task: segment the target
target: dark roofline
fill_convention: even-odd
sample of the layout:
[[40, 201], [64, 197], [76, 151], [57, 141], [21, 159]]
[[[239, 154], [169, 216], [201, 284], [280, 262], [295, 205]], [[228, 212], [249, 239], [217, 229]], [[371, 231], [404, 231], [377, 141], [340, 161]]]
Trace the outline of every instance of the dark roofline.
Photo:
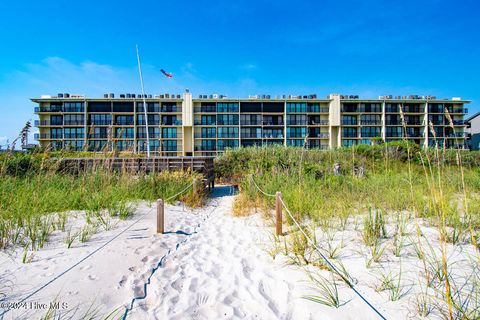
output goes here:
[[480, 116], [480, 112], [478, 112], [476, 113], [465, 120], [465, 122], [469, 122], [475, 118], [479, 116]]

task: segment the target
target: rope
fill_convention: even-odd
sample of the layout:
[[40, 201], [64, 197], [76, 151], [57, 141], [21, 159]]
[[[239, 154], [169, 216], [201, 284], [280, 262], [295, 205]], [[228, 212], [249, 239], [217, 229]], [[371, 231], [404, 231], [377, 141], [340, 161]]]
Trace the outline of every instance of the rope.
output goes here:
[[[362, 299], [381, 319], [386, 320], [386, 317], [369, 302], [354, 286], [352, 282], [335, 267], [330, 261], [321, 251], [321, 250], [303, 229], [294, 217], [290, 211], [281, 197], [279, 199], [288, 214], [293, 221], [306, 238], [311, 244], [318, 252], [320, 254], [321, 258], [325, 260], [330, 269], [340, 276], [343, 281], [354, 291], [354, 293]], [[259, 188], [253, 179], [253, 175], [251, 178], [257, 188], [260, 192], [264, 194], [269, 195]]]
[[[152, 212], [154, 208], [153, 206], [150, 210], [142, 215], [134, 222], [122, 231], [105, 243], [65, 270], [43, 285], [28, 295], [17, 303], [21, 304], [36, 294], [68, 272], [70, 271], [94, 254], [102, 249], [119, 237], [121, 235], [127, 231], [141, 220], [147, 215]], [[185, 188], [176, 194], [166, 199], [165, 202], [175, 198], [186, 191], [192, 186], [193, 186], [193, 182]], [[0, 319], [3, 319], [4, 315], [12, 309], [8, 308], [8, 309], [3, 311], [0, 315]]]
[[276, 197], [276, 195], [275, 194], [271, 194], [267, 193], [260, 189], [260, 188], [257, 184], [253, 178], [253, 175], [251, 175], [250, 178], [253, 183], [260, 192], [266, 196], [272, 197]]
[[185, 188], [181, 191], [174, 195], [164, 200], [164, 202], [167, 202], [175, 198], [181, 194], [182, 194], [186, 191], [191, 187], [193, 186], [194, 182], [193, 182], [190, 184]]

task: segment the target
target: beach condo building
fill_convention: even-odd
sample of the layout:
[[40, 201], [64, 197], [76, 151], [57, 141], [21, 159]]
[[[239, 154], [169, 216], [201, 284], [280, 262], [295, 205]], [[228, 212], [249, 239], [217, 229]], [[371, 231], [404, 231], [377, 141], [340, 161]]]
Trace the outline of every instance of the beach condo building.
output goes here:
[[[304, 96], [285, 95], [272, 97], [268, 95], [257, 95], [242, 99], [228, 97], [221, 95], [200, 95], [194, 98], [188, 90], [182, 94], [139, 95], [133, 94], [106, 94], [101, 98], [91, 98], [67, 93], [30, 99], [39, 105], [34, 109], [39, 118], [35, 123], [39, 130], [35, 137], [43, 148], [54, 150], [64, 149], [79, 151], [127, 151], [142, 153], [147, 151], [147, 135], [151, 152], [158, 156], [214, 156], [228, 148], [269, 145], [273, 144], [324, 149], [363, 144], [371, 144], [381, 140], [388, 142], [407, 139], [425, 148], [438, 144], [442, 148], [466, 148], [466, 124], [464, 120], [467, 110], [464, 106], [470, 102], [459, 98], [441, 99], [430, 96], [382, 96], [377, 99], [361, 99], [357, 96], [332, 94], [322, 99], [313, 94]], [[144, 100], [147, 108], [145, 113]]]

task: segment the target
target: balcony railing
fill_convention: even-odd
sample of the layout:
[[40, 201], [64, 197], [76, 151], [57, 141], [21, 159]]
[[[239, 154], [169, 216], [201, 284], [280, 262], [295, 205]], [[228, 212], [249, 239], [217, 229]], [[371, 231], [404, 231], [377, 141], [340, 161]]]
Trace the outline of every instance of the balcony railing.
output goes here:
[[115, 124], [115, 125], [120, 126], [130, 126], [134, 125], [134, 121], [119, 121], [117, 120]]
[[468, 113], [468, 109], [466, 108], [447, 108], [449, 113], [462, 114], [466, 114]]
[[402, 122], [398, 120], [399, 121], [395, 120], [388, 120], [384, 123], [387, 125], [402, 125]]
[[241, 138], [256, 138], [261, 139], [261, 134], [253, 133], [241, 133]]
[[327, 113], [329, 112], [329, 108], [327, 107], [319, 107], [321, 108], [315, 107], [307, 107], [307, 113]]
[[60, 121], [56, 121], [42, 120], [35, 120], [34, 124], [36, 127], [43, 126], [61, 126], [64, 124]]
[[107, 139], [108, 137], [108, 135], [106, 134], [90, 134], [88, 135], [89, 139]]
[[422, 107], [407, 107], [403, 108], [403, 113], [424, 113], [425, 109]]
[[242, 126], [258, 126], [256, 125], [260, 126], [262, 123], [262, 121], [261, 120], [242, 120], [241, 123]]
[[176, 120], [174, 121], [163, 121], [161, 125], [166, 126], [177, 126], [182, 125], [182, 120]]
[[206, 147], [208, 146], [195, 146], [195, 151], [216, 151], [216, 146]]
[[[149, 126], [157, 126], [161, 124], [160, 120], [149, 120], [148, 123]], [[137, 125], [146, 125], [146, 124], [145, 120], [137, 120]]]
[[265, 134], [264, 133], [263, 138], [272, 139], [282, 139], [284, 138], [283, 134]]
[[57, 135], [43, 134], [37, 134], [39, 133], [34, 134], [34, 140], [49, 139], [63, 139], [62, 135]]
[[92, 126], [97, 126], [95, 125], [102, 126], [109, 126], [113, 123], [110, 121], [105, 121], [97, 120], [95, 121], [91, 121], [90, 124]]
[[[148, 137], [150, 139], [156, 139], [160, 138], [160, 134], [158, 133], [150, 133]], [[143, 139], [141, 138], [147, 138], [147, 134], [144, 132], [139, 132], [141, 133], [137, 133], [137, 138]]]
[[284, 124], [284, 122], [282, 121], [275, 121], [263, 120], [262, 122], [264, 126], [283, 126]]
[[82, 139], [84, 138], [84, 134], [72, 134], [64, 133], [64, 139]]
[[78, 108], [64, 107], [63, 110], [63, 112], [68, 113], [82, 113], [86, 110], [82, 107], [83, 108]]
[[309, 121], [310, 125], [328, 125], [329, 123], [329, 121], [327, 120], [311, 120]]
[[444, 136], [448, 137], [466, 137], [466, 133], [464, 132], [455, 132], [453, 133], [449, 133]]
[[307, 125], [307, 121], [305, 120], [287, 120], [287, 125], [305, 125], [305, 126]]
[[197, 121], [199, 120], [193, 122], [195, 123], [193, 124], [197, 125], [208, 126], [212, 126], [216, 125], [216, 122], [214, 121]]
[[313, 138], [329, 138], [329, 133], [319, 133], [315, 134], [311, 134], [310, 137]]
[[237, 121], [225, 121], [217, 120], [217, 125], [237, 125], [240, 123]]
[[360, 120], [360, 124], [363, 125], [381, 125], [381, 121], [379, 120]]
[[195, 113], [213, 113], [217, 112], [216, 110], [216, 106], [204, 106], [200, 107], [195, 107], [194, 110]]
[[35, 113], [50, 112], [62, 112], [62, 107], [34, 107]]
[[238, 139], [239, 137], [239, 135], [237, 134], [220, 134], [219, 132], [218, 137], [219, 139], [228, 138], [234, 138]]
[[77, 126], [83, 126], [85, 124], [84, 121], [74, 120], [64, 120], [64, 125]]
[[358, 134], [356, 133], [345, 133], [341, 135], [343, 136], [341, 137], [346, 138], [358, 138]]
[[342, 125], [358, 125], [358, 121], [356, 120], [342, 120]]
[[409, 119], [405, 120], [405, 124], [408, 125], [423, 125], [424, 123], [423, 121], [419, 120], [407, 120]]

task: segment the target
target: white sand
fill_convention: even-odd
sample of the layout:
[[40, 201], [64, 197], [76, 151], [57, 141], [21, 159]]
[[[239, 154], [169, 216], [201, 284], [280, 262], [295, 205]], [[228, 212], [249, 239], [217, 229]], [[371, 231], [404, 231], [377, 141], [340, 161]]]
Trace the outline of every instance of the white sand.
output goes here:
[[[230, 187], [217, 187], [207, 206], [193, 211], [181, 205], [166, 205], [166, 234], [155, 235], [155, 210], [142, 203], [134, 215], [125, 221], [119, 221], [115, 228], [97, 233], [86, 243], [75, 242], [69, 250], [64, 242], [65, 234], [54, 234], [45, 248], [39, 250], [28, 264], [21, 264], [21, 248], [10, 254], [0, 253], [1, 278], [7, 302], [18, 302], [56, 277], [57, 279], [25, 301], [49, 304], [54, 300], [68, 304], [59, 313], [66, 313], [76, 319], [83, 318], [88, 309], [94, 309], [98, 316], [103, 316], [118, 308], [119, 316], [123, 315], [125, 308], [130, 307], [133, 297], [145, 297], [144, 284], [151, 275], [145, 299], [136, 299], [127, 319], [379, 319], [346, 285], [339, 285], [340, 299], [346, 304], [337, 309], [306, 300], [302, 296], [316, 293], [304, 270], [288, 264], [289, 260], [278, 251], [274, 260], [269, 253], [273, 248], [271, 223], [256, 215], [243, 218], [231, 217], [233, 198]], [[398, 267], [399, 260], [389, 251], [382, 259], [384, 267], [374, 263], [370, 270], [365, 267], [365, 254], [358, 240], [358, 234], [352, 227], [344, 235], [345, 247], [341, 252], [341, 259], [357, 281], [358, 288], [389, 319], [416, 318], [410, 295], [395, 302], [388, 301], [388, 293], [375, 291], [381, 269]], [[5, 319], [38, 318], [47, 312], [39, 305], [29, 304], [5, 313]], [[413, 281], [420, 268], [410, 246], [405, 249], [407, 257], [402, 260], [403, 269], [414, 274], [406, 281]], [[83, 215], [79, 213], [77, 219], [70, 220], [70, 225], [77, 227], [83, 225]], [[125, 232], [79, 264], [82, 259], [121, 233]], [[162, 260], [162, 265], [152, 274], [152, 270], [159, 265]], [[328, 271], [320, 271], [324, 276], [328, 276]]]

